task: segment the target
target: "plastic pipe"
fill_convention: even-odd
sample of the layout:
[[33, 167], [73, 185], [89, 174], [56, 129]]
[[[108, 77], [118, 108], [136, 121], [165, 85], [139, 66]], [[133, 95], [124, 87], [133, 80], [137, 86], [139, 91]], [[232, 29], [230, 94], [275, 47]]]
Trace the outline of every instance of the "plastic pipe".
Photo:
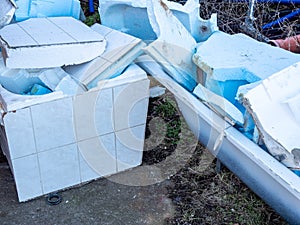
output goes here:
[[280, 23], [281, 23], [286, 20], [294, 17], [300, 14], [300, 9], [297, 9], [297, 10], [293, 12], [278, 19], [274, 21], [264, 25], [262, 28], [262, 29], [266, 29], [271, 28], [271, 27]]
[[94, 5], [93, 0], [89, 0], [89, 11], [90, 13], [94, 13], [95, 12], [94, 7]]
[[[275, 3], [290, 4], [300, 4], [300, 0], [256, 0], [257, 3]], [[249, 2], [249, 0], [231, 0], [231, 2]], [[230, 2], [230, 0], [226, 0], [229, 2]]]

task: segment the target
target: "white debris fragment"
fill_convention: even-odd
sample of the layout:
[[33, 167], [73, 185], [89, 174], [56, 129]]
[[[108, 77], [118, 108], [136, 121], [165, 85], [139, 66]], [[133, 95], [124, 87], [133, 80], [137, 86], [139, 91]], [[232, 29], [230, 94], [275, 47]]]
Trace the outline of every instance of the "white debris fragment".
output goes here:
[[192, 57], [195, 51], [196, 41], [177, 18], [172, 13], [165, 3], [160, 0], [147, 0], [148, 6], [147, 10], [150, 22], [158, 37], [155, 41], [148, 45], [145, 49], [146, 53], [153, 57], [166, 71], [171, 76], [178, 82], [191, 92], [196, 85], [196, 67], [192, 61]]
[[166, 88], [165, 88], [158, 86], [153, 86], [155, 87], [151, 87], [150, 90], [150, 98], [153, 98], [161, 96], [165, 94]]
[[17, 7], [14, 1], [12, 0], [3, 0], [1, 1], [0, 14], [0, 28], [10, 23], [14, 15], [15, 11]]
[[64, 67], [65, 72], [66, 71], [90, 89], [96, 86], [99, 80], [103, 80], [108, 79], [114, 76], [121, 74], [126, 67], [136, 58], [143, 52], [142, 48], [146, 46], [146, 45], [142, 40], [121, 32], [112, 29], [99, 24], [94, 24], [91, 28], [95, 31], [101, 35], [105, 37], [107, 44], [105, 51], [98, 57], [88, 62], [82, 64], [69, 66]]
[[287, 166], [293, 168], [300, 168], [300, 159], [298, 154], [300, 147], [300, 123], [299, 118], [300, 100], [299, 96], [300, 90], [300, 63], [297, 63], [275, 74], [264, 80], [257, 86], [243, 96], [243, 104], [252, 116], [259, 133], [270, 153]]
[[73, 96], [84, 93], [86, 90], [80, 83], [75, 81], [71, 76], [67, 75], [58, 83], [55, 89], [55, 91], [60, 91], [64, 93], [64, 94], [69, 96]]
[[208, 107], [212, 108], [213, 110], [224, 118], [232, 122], [230, 123], [232, 124], [239, 123], [237, 124], [242, 125], [244, 124], [244, 120], [243, 115], [234, 105], [224, 98], [214, 93], [206, 88], [202, 85], [198, 84], [196, 88], [194, 89], [193, 93], [199, 98], [206, 103], [207, 103]]
[[8, 25], [0, 30], [0, 44], [2, 48], [2, 54], [5, 60], [6, 66], [10, 68], [42, 68], [59, 67], [65, 65], [69, 65], [83, 63], [93, 59], [100, 55], [105, 49], [106, 42], [103, 36], [94, 31], [82, 22], [71, 17], [51, 17], [47, 18], [32, 18], [21, 22]]

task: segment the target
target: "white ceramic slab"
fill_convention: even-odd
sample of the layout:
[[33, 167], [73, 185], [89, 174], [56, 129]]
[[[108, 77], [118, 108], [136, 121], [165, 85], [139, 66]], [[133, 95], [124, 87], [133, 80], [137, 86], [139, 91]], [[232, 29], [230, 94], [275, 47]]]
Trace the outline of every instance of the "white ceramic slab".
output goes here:
[[300, 160], [299, 156], [300, 146], [300, 125], [298, 111], [299, 113], [300, 100], [299, 96], [300, 90], [300, 63], [297, 63], [275, 74], [264, 80], [257, 86], [244, 95], [243, 102], [245, 106], [254, 119], [256, 126], [268, 149], [276, 158], [283, 162], [286, 166], [294, 168], [300, 168]]
[[151, 25], [158, 37], [157, 39], [146, 47], [145, 51], [151, 56], [178, 82], [190, 91], [196, 86], [196, 67], [192, 61], [192, 57], [196, 47], [196, 41], [177, 18], [173, 15], [171, 11], [163, 1], [157, 0], [147, 0], [147, 11]]
[[102, 54], [105, 49], [106, 42], [103, 36], [94, 31], [82, 22], [71, 17], [53, 17], [51, 18], [34, 18], [21, 22], [8, 25], [0, 30], [0, 43], [2, 47], [2, 54], [4, 58], [6, 66], [10, 68], [42, 68], [59, 67], [65, 65], [80, 64], [91, 60]]
[[105, 80], [118, 75], [137, 57], [142, 53], [142, 49], [146, 44], [139, 39], [129, 35], [112, 29], [99, 24], [94, 24], [91, 28], [98, 33], [104, 36], [107, 42], [106, 50], [98, 57], [89, 62], [83, 64], [70, 66], [63, 68], [70, 74], [85, 85], [90, 89], [96, 86], [99, 80]]
[[0, 28], [10, 23], [12, 19], [15, 12], [17, 6], [13, 0], [3, 0], [1, 1], [0, 14]]

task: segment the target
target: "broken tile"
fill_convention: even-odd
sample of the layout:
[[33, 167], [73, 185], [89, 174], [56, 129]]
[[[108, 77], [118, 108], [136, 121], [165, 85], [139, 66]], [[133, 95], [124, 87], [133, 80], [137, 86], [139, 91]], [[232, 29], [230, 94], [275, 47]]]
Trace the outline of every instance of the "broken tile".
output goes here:
[[2, 49], [2, 54], [4, 58], [6, 66], [10, 68], [44, 68], [59, 67], [65, 65], [80, 64], [91, 60], [101, 55], [105, 48], [106, 42], [103, 36], [94, 31], [82, 22], [70, 17], [50, 17], [48, 18], [33, 18], [21, 22], [8, 25], [0, 30], [0, 42]]
[[94, 24], [91, 28], [98, 33], [104, 36], [107, 42], [106, 50], [98, 57], [89, 62], [83, 64], [64, 67], [65, 71], [66, 71], [74, 77], [85, 85], [90, 89], [96, 86], [99, 80], [103, 80], [108, 79], [114, 76], [121, 74], [126, 67], [137, 57], [142, 53], [142, 49], [146, 44], [139, 39], [134, 37], [112, 29], [99, 24]]
[[164, 68], [167, 73], [188, 90], [192, 91], [196, 85], [196, 66], [192, 61], [192, 57], [195, 51], [196, 45], [196, 41], [181, 23], [172, 13], [165, 3], [159, 0], [147, 0], [148, 5], [147, 9], [151, 25], [159, 38], [150, 44], [145, 48], [145, 52], [151, 56]]
[[293, 168], [300, 168], [300, 160], [299, 155], [300, 143], [299, 134], [300, 130], [299, 115], [295, 114], [299, 111], [300, 102], [299, 99], [300, 87], [299, 85], [300, 79], [299, 75], [300, 71], [300, 64], [297, 63], [266, 78], [258, 85], [247, 92], [243, 97], [243, 104], [252, 116], [260, 136], [263, 140], [268, 149], [273, 156], [287, 166]]
[[265, 43], [259, 42], [243, 34], [230, 35], [223, 32], [214, 32], [207, 41], [198, 44], [196, 53], [193, 57], [193, 60], [198, 67], [204, 72], [205, 80], [206, 80], [204, 86], [215, 93], [224, 97], [232, 103], [237, 106], [236, 95], [238, 88], [242, 85], [262, 80], [275, 73], [299, 61], [300, 61], [300, 55], [295, 54], [269, 45]]
[[74, 96], [82, 93], [86, 91], [86, 88], [79, 82], [74, 80], [71, 76], [67, 75], [68, 76], [63, 77], [60, 81], [55, 88], [55, 91], [60, 91], [64, 93], [64, 95], [70, 96]]
[[202, 101], [207, 104], [209, 108], [211, 108], [217, 113], [227, 120], [231, 121], [231, 124], [239, 124], [241, 127], [244, 123], [243, 114], [231, 103], [223, 97], [220, 96], [214, 93], [206, 88], [202, 85], [198, 84], [194, 90], [193, 93]]
[[80, 1], [78, 0], [63, 0], [65, 1], [57, 0], [46, 1], [44, 0], [16, 0], [17, 9], [15, 13], [15, 20], [18, 21], [22, 21], [30, 18], [41, 17], [50, 17], [67, 16], [71, 16], [79, 20], [81, 8]]
[[[142, 39], [142, 40], [147, 41], [155, 40], [157, 37], [150, 24], [147, 12], [147, 0], [115, 0], [111, 1], [105, 0], [103, 1], [99, 1], [99, 11], [101, 15], [101, 21], [103, 25], [107, 26]], [[210, 20], [203, 20], [200, 16], [199, 1], [195, 0], [188, 0], [184, 5], [171, 1], [163, 1], [170, 9], [173, 13], [182, 23], [185, 27], [193, 36], [197, 42], [206, 40], [214, 31], [218, 30], [216, 14], [213, 14]]]
[[13, 17], [17, 7], [14, 1], [12, 0], [2, 0], [1, 4], [0, 13], [0, 28], [10, 23]]

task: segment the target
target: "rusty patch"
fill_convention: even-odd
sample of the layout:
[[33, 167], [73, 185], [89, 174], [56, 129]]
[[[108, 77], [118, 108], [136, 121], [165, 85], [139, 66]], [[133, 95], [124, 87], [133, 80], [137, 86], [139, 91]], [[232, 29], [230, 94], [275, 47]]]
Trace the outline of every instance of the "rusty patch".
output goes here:
[[163, 7], [165, 11], [168, 11], [169, 9], [167, 5], [161, 0], [160, 1], [160, 3], [162, 7]]

